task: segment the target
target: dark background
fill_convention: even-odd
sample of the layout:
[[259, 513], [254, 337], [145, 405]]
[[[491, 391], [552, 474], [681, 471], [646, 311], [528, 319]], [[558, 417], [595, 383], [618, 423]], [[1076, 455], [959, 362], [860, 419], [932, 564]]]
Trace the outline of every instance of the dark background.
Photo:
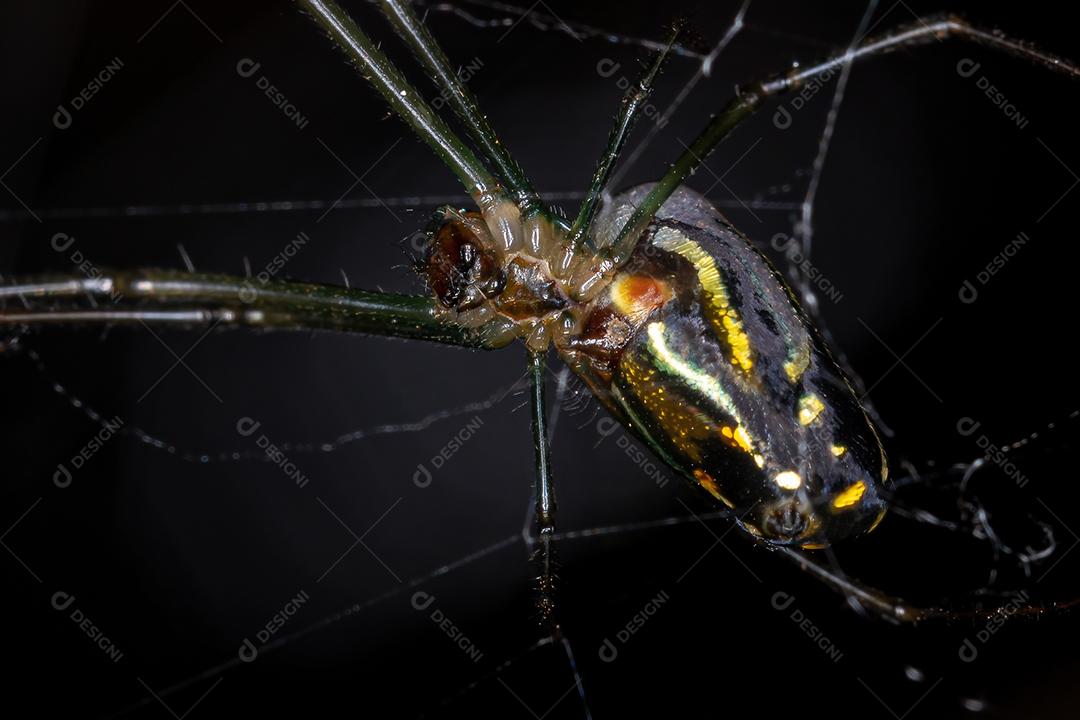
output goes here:
[[[161, 332], [183, 362], [154, 387], [176, 358], [144, 329], [35, 332], [19, 342], [39, 355], [5, 350], [0, 378], [4, 462], [0, 471], [4, 641], [3, 701], [12, 716], [106, 716], [226, 661], [298, 593], [311, 597], [275, 637], [332, 621], [244, 664], [136, 708], [131, 717], [207, 717], [295, 712], [311, 716], [582, 716], [564, 653], [551, 645], [528, 651], [543, 635], [533, 609], [533, 568], [519, 534], [530, 500], [532, 473], [528, 415], [520, 395], [410, 431], [363, 438], [330, 453], [288, 453], [311, 482], [300, 489], [273, 464], [250, 460], [198, 463], [198, 455], [258, 450], [235, 430], [238, 417], [253, 417], [271, 440], [321, 443], [358, 428], [405, 422], [490, 397], [522, 377], [525, 356], [519, 347], [485, 354], [377, 338], [214, 332], [185, 354], [201, 333]], [[860, 64], [853, 71], [816, 205], [813, 264], [844, 294], [838, 303], [822, 298], [822, 315], [896, 436], [887, 441], [896, 477], [967, 463], [979, 456], [978, 433], [1002, 444], [1039, 430], [1041, 436], [1013, 458], [1029, 481], [1021, 491], [1003, 474], [982, 470], [974, 480], [1005, 540], [1022, 545], [1037, 519], [1052, 525], [1059, 545], [1029, 576], [974, 537], [891, 516], [873, 536], [836, 549], [844, 571], [914, 601], [970, 605], [995, 568], [997, 593], [1021, 590], [1038, 602], [1077, 596], [1075, 430], [1066, 418], [1077, 406], [1075, 349], [1076, 209], [1078, 84], [981, 48], [950, 41]], [[288, 277], [388, 290], [419, 291], [401, 244], [441, 201], [372, 201], [432, 195], [466, 199], [454, 182], [289, 2], [7, 2], [0, 11], [5, 109], [0, 122], [0, 166], [18, 162], [3, 177], [0, 273], [73, 272], [70, 259], [49, 248], [53, 233], [66, 232], [95, 267], [180, 267], [179, 242], [200, 270], [242, 273], [244, 256], [259, 270], [302, 230], [312, 239], [284, 269]], [[617, 445], [621, 430], [601, 441], [593, 408], [580, 399], [562, 404], [554, 439], [561, 529], [623, 528], [560, 542], [561, 613], [596, 718], [660, 712], [689, 716], [832, 714], [842, 717], [1073, 717], [1078, 698], [1074, 616], [1009, 621], [984, 644], [976, 639], [982, 622], [898, 628], [854, 614], [837, 595], [715, 519], [627, 529], [625, 525], [713, 510], [674, 478], [662, 487]], [[547, 15], [624, 37], [660, 39], [674, 16], [688, 19], [691, 47], [708, 52], [736, 14], [737, 2], [550, 2], [515, 27], [478, 27], [472, 20], [512, 17], [506, 10], [468, 3], [432, 14], [428, 22], [455, 62], [481, 61], [471, 83], [501, 134], [541, 192], [581, 192], [590, 175], [621, 94], [615, 79], [634, 76], [641, 46], [561, 33]], [[865, 6], [860, 2], [801, 3], [754, 0], [744, 29], [626, 176], [624, 186], [656, 178], [735, 86], [849, 42]], [[760, 245], [792, 227], [827, 110], [831, 84], [782, 131], [772, 125], [773, 104], [722, 145], [707, 170], [691, 179]], [[1062, 4], [911, 2], [880, 5], [878, 30], [936, 10], [956, 10], [1063, 54], [1076, 54], [1073, 24]], [[180, 448], [172, 455], [127, 434], [106, 443], [62, 489], [51, 478], [100, 429], [51, 386], [55, 381], [93, 408]], [[334, 211], [176, 212], [176, 204], [336, 200], [354, 180], [334, 155], [363, 179]], [[957, 290], [1022, 230], [1031, 240], [967, 305]], [[115, 56], [124, 66], [61, 131], [52, 116]], [[49, 600], [64, 591], [124, 654], [114, 663]], [[424, 489], [412, 477], [476, 415], [483, 424]], [[423, 81], [373, 8], [349, 1], [359, 20], [417, 81]], [[607, 664], [597, 651], [661, 592], [669, 598]], [[665, 109], [700, 63], [685, 55], [670, 60], [653, 103]], [[254, 85], [265, 74], [309, 121], [299, 130]], [[429, 619], [437, 607], [484, 653], [475, 664]], [[975, 85], [986, 75], [1030, 122], [1018, 129]], [[914, 489], [907, 502], [955, 516], [955, 491]], [[797, 609], [843, 654], [835, 663], [790, 618]], [[977, 76], [962, 79], [954, 68], [963, 57], [982, 63]], [[982, 422], [976, 437], [956, 433], [962, 416]], [[251, 79], [235, 72], [242, 57], [262, 63]], [[972, 664], [957, 657], [965, 637], [980, 650]], [[409, 603], [417, 590], [436, 597], [425, 613]], [[429, 577], [502, 539], [506, 546]], [[622, 64], [613, 78], [595, 71], [605, 57]], [[796, 598], [784, 613], [770, 604], [777, 591]], [[158, 205], [168, 210], [133, 216], [117, 208]]]

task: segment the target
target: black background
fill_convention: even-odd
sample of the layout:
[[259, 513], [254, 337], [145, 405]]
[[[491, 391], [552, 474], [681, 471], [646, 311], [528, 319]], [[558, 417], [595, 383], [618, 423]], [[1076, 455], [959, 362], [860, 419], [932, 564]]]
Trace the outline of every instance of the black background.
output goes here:
[[[174, 714], [193, 718], [292, 712], [315, 716], [582, 716], [562, 649], [540, 646], [528, 550], [520, 540], [411, 588], [399, 586], [519, 533], [530, 501], [532, 450], [522, 395], [409, 432], [364, 438], [332, 452], [290, 454], [311, 482], [300, 489], [269, 462], [188, 462], [126, 436], [111, 439], [62, 489], [51, 478], [99, 429], [50, 386], [55, 379], [100, 412], [197, 454], [252, 450], [234, 428], [239, 417], [256, 417], [271, 440], [320, 443], [357, 428], [407, 421], [484, 399], [518, 381], [525, 368], [520, 347], [486, 354], [376, 338], [218, 332], [200, 341], [158, 385], [176, 358], [143, 329], [35, 333], [22, 340], [49, 368], [43, 375], [27, 353], [5, 352], [1, 374], [3, 465], [0, 474], [4, 641], [3, 701], [15, 716], [105, 716], [224, 661], [300, 591], [311, 597], [277, 637], [359, 604], [352, 613], [258, 658], [162, 698]], [[955, 425], [970, 416], [994, 443], [1042, 434], [1014, 459], [1030, 482], [1023, 488], [989, 470], [976, 476], [1001, 532], [1030, 533], [1029, 513], [1052, 525], [1060, 547], [1026, 579], [1008, 557], [994, 563], [984, 542], [891, 515], [872, 537], [836, 549], [844, 571], [912, 600], [967, 605], [995, 566], [999, 591], [1022, 590], [1043, 601], [1076, 596], [1074, 429], [1065, 418], [1077, 407], [1074, 333], [1077, 192], [1070, 192], [1080, 160], [1074, 125], [1080, 85], [984, 49], [949, 41], [855, 66], [817, 198], [813, 262], [844, 296], [821, 304], [824, 319], [896, 435], [888, 441], [895, 476], [971, 461], [981, 452]], [[19, 162], [1, 179], [34, 210], [282, 200], [335, 201], [354, 180], [335, 155], [363, 179], [346, 200], [464, 194], [307, 21], [287, 2], [4, 3], [0, 29], [5, 110], [0, 121], [0, 165]], [[596, 718], [660, 712], [693, 716], [832, 714], [843, 717], [959, 717], [980, 703], [992, 717], [1073, 717], [1077, 700], [1074, 617], [1010, 620], [965, 664], [957, 652], [984, 624], [896, 628], [855, 614], [832, 592], [717, 521], [693, 521], [559, 542], [562, 617]], [[180, 267], [179, 242], [200, 270], [242, 273], [244, 256], [260, 269], [301, 230], [312, 240], [286, 267], [288, 277], [390, 290], [419, 291], [400, 241], [423, 224], [438, 202], [324, 210], [103, 217], [44, 212], [36, 223], [4, 192], [0, 271], [7, 277], [46, 270], [72, 273], [71, 260], [49, 248], [53, 233], [67, 232], [96, 267]], [[450, 12], [433, 12], [428, 23], [456, 62], [481, 61], [470, 85], [540, 191], [573, 192], [585, 188], [621, 94], [616, 78], [633, 76], [642, 48], [535, 26], [481, 28]], [[860, 2], [801, 3], [754, 0], [742, 31], [623, 180], [625, 185], [655, 179], [736, 85], [847, 44], [865, 6]], [[704, 170], [691, 179], [759, 244], [791, 229], [829, 103], [823, 92], [778, 131], [769, 107], [739, 130], [708, 162], [733, 195]], [[562, 531], [686, 517], [713, 509], [674, 479], [661, 488], [617, 444], [621, 430], [600, 443], [594, 408], [563, 403], [553, 440]], [[686, 17], [697, 49], [711, 49], [737, 11], [737, 2], [550, 2], [535, 11], [631, 37], [661, 38], [672, 17]], [[878, 29], [911, 20], [911, 12], [957, 11], [1066, 55], [1077, 55], [1069, 13], [1058, 4], [912, 2], [881, 5]], [[959, 303], [957, 290], [1022, 230], [1032, 239], [969, 303]], [[124, 654], [113, 664], [49, 599], [65, 591]], [[115, 56], [124, 68], [60, 131], [52, 116]], [[475, 664], [409, 601], [422, 590], [484, 654]], [[411, 478], [476, 415], [484, 423], [424, 489]], [[597, 650], [660, 592], [670, 598], [607, 664]], [[347, 5], [420, 84], [423, 80], [373, 8], [353, 1]], [[669, 62], [653, 102], [666, 108], [700, 61], [678, 56]], [[299, 130], [254, 85], [266, 75], [309, 121]], [[1030, 122], [1018, 129], [975, 85], [985, 75]], [[797, 608], [843, 653], [835, 663], [789, 618]], [[161, 337], [181, 356], [200, 333], [162, 332]], [[949, 510], [948, 493], [915, 492], [909, 500]], [[167, 717], [171, 711], [152, 698], [131, 717]], [[257, 77], [241, 78], [235, 68], [242, 57], [262, 63]], [[507, 17], [503, 11], [464, 3], [473, 18]], [[982, 63], [975, 78], [955, 72], [963, 57]], [[354, 540], [336, 514], [379, 558], [357, 545], [327, 573]], [[770, 604], [778, 591], [796, 598], [785, 613]], [[613, 78], [595, 70], [604, 58], [622, 64]], [[783, 205], [749, 212], [740, 205], [755, 199]]]

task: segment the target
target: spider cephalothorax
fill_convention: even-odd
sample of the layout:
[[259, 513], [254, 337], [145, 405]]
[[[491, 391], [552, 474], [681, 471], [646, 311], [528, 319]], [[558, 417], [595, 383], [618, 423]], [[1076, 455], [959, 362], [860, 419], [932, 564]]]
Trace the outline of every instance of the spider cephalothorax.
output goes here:
[[612, 269], [592, 252], [573, 247], [563, 227], [557, 221], [539, 213], [523, 221], [516, 212], [497, 209], [483, 213], [441, 208], [428, 234], [425, 253], [418, 267], [449, 321], [468, 327], [482, 327], [501, 342], [521, 337], [534, 350], [544, 349], [557, 336], [562, 337], [572, 329], [588, 295], [582, 279], [588, 280], [593, 296], [601, 290]]

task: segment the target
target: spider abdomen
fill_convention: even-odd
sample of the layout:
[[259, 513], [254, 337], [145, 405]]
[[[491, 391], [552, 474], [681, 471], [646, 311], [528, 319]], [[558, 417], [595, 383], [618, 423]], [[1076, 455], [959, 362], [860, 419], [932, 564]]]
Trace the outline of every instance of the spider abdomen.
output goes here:
[[[564, 358], [609, 409], [683, 475], [736, 512], [748, 530], [774, 541], [813, 545], [869, 529], [880, 519], [885, 504], [878, 491], [886, 475], [884, 455], [874, 430], [840, 368], [771, 263], [701, 196], [682, 188], [667, 201], [632, 254], [597, 297], [577, 310], [575, 328], [555, 341]], [[616, 198], [598, 221], [598, 242], [611, 238], [649, 188], [644, 185]]]

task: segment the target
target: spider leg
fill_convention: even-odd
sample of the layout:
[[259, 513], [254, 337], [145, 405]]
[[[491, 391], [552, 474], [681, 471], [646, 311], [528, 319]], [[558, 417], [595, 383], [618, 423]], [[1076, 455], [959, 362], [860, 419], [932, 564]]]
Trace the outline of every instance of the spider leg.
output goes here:
[[623, 98], [608, 139], [607, 145], [599, 161], [578, 214], [572, 225], [568, 235], [568, 242], [575, 248], [582, 242], [590, 243], [589, 231], [598, 207], [600, 198], [634, 125], [652, 92], [655, 81], [678, 36], [680, 29], [676, 26], [672, 30], [666, 47], [657, 53], [651, 65], [643, 71], [634, 88]]
[[562, 636], [555, 614], [555, 591], [554, 550], [551, 543], [555, 530], [555, 519], [556, 505], [551, 467], [548, 434], [546, 392], [546, 361], [543, 352], [529, 352], [529, 358], [531, 423], [534, 443], [536, 480], [535, 485], [535, 521], [538, 545], [535, 557], [540, 570], [538, 607], [544, 621], [556, 638]]
[[26, 279], [0, 285], [0, 327], [32, 328], [50, 325], [135, 324], [166, 326], [312, 330], [362, 333], [416, 339], [477, 348], [492, 348], [507, 344], [512, 337], [499, 334], [492, 325], [471, 329], [450, 324], [437, 315], [435, 301], [426, 297], [356, 290], [328, 285], [278, 281], [258, 282], [241, 277], [160, 270], [108, 272], [94, 278], [77, 278], [54, 276]]
[[530, 351], [529, 360], [531, 421], [535, 452], [536, 485], [535, 490], [535, 516], [537, 548], [533, 557], [539, 569], [538, 585], [539, 589], [538, 608], [553, 640], [561, 645], [573, 677], [575, 686], [586, 720], [591, 717], [580, 669], [577, 665], [569, 639], [562, 631], [556, 613], [556, 600], [557, 580], [554, 542], [556, 527], [555, 519], [556, 507], [553, 479], [550, 462], [549, 429], [547, 418], [546, 385], [546, 359], [544, 353]]
[[451, 65], [449, 60], [435, 38], [415, 13], [407, 0], [379, 0], [381, 9], [418, 60], [433, 78], [443, 101], [449, 104], [465, 126], [471, 138], [497, 170], [500, 178], [514, 199], [525, 218], [540, 210], [540, 200], [521, 167], [498, 138], [492, 126], [480, 109], [475, 97]]
[[868, 588], [853, 580], [832, 570], [811, 557], [810, 553], [788, 547], [778, 546], [770, 549], [778, 550], [784, 557], [796, 564], [804, 571], [844, 596], [850, 604], [854, 599], [862, 609], [871, 611], [888, 620], [895, 622], [912, 622], [922, 619], [922, 611], [907, 605], [897, 598], [891, 597], [872, 588]]
[[300, 5], [305, 8], [338, 46], [352, 60], [363, 75], [382, 96], [393, 112], [403, 119], [458, 177], [474, 200], [483, 208], [497, 201], [498, 183], [472, 151], [446, 124], [421, 97], [419, 93], [376, 45], [334, 0], [299, 0]]
[[914, 624], [925, 621], [951, 621], [988, 619], [1003, 615], [1027, 617], [1038, 617], [1065, 612], [1080, 605], [1080, 597], [1048, 604], [1003, 604], [999, 606], [951, 608], [932, 606], [919, 607], [866, 585], [833, 570], [813, 558], [810, 553], [795, 548], [783, 546], [770, 546], [771, 550], [777, 551], [816, 579], [845, 596], [849, 603], [856, 601], [861, 608], [871, 611], [886, 620], [896, 623], [909, 623]]
[[860, 43], [849, 53], [838, 54], [823, 61], [803, 68], [796, 68], [788, 73], [762, 84], [762, 89], [766, 95], [771, 95], [798, 87], [806, 81], [831, 71], [845, 63], [885, 53], [906, 47], [928, 44], [930, 40], [943, 40], [949, 38], [961, 38], [1006, 53], [1075, 79], [1080, 79], [1080, 68], [1070, 60], [1041, 50], [1028, 43], [1001, 33], [976, 27], [958, 16], [946, 15], [921, 18]]
[[[838, 581], [834, 587], [842, 593], [848, 606], [857, 614], [865, 616], [867, 611], [859, 594], [849, 590], [852, 584], [840, 566], [832, 547], [829, 543], [827, 538], [822, 535], [817, 538], [818, 546], [828, 562], [828, 568], [822, 566], [822, 570], [828, 572], [830, 577]], [[814, 507], [805, 486], [800, 486], [797, 492], [801, 502], [807, 507]], [[813, 524], [819, 522], [815, 517], [816, 511], [810, 510]]]
[[883, 54], [900, 48], [924, 45], [934, 39], [960, 38], [1003, 52], [1074, 79], [1080, 79], [1080, 66], [1059, 56], [1044, 52], [1022, 41], [994, 32], [978, 28], [955, 16], [943, 16], [922, 19], [857, 43], [847, 51], [833, 56], [823, 61], [805, 66], [797, 65], [788, 72], [745, 87], [717, 114], [674, 163], [637, 208], [620, 231], [603, 264], [604, 273], [619, 265], [632, 251], [638, 239], [655, 214], [671, 194], [738, 125], [757, 110], [767, 99], [799, 87], [808, 81], [834, 71], [846, 63]]

